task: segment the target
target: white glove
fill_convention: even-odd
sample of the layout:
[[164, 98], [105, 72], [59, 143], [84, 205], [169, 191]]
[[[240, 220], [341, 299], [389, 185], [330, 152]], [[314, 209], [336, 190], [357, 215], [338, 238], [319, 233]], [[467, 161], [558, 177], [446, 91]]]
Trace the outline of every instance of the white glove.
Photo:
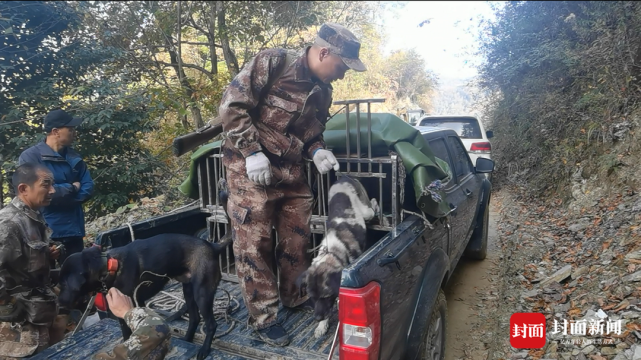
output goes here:
[[322, 149], [318, 149], [313, 156], [313, 161], [320, 174], [325, 174], [331, 170], [333, 167], [336, 172], [340, 169], [339, 164], [332, 152], [328, 150]]
[[263, 185], [270, 185], [272, 177], [269, 160], [262, 152], [258, 152], [255, 154], [251, 155], [246, 158], [246, 166], [247, 174], [250, 180], [256, 183]]

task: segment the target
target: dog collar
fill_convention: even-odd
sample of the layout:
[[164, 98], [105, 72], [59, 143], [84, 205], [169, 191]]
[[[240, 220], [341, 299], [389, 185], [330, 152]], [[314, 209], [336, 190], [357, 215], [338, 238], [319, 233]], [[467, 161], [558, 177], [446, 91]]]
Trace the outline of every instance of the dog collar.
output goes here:
[[104, 290], [113, 283], [114, 280], [119, 269], [119, 264], [118, 260], [112, 257], [105, 253], [102, 256], [102, 264], [103, 262], [101, 273], [104, 274], [100, 280], [103, 284], [103, 290]]

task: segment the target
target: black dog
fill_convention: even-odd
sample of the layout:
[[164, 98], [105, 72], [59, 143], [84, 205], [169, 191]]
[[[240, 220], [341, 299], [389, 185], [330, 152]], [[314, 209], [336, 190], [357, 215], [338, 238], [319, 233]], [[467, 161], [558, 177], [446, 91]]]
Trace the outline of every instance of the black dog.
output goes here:
[[[202, 360], [209, 354], [211, 345], [217, 326], [213, 313], [213, 306], [216, 292], [222, 276], [219, 265], [219, 256], [232, 241], [231, 232], [227, 232], [217, 244], [193, 236], [181, 234], [161, 234], [145, 239], [138, 239], [127, 245], [103, 252], [99, 247], [86, 248], [80, 253], [73, 254], [66, 259], [60, 271], [60, 286], [59, 303], [61, 307], [74, 308], [86, 295], [114, 287], [129, 296], [141, 306], [162, 290], [171, 277], [182, 283], [185, 304], [179, 311], [168, 318], [168, 322], [178, 318], [188, 311], [189, 323], [184, 340], [192, 343], [201, 315], [204, 319], [206, 337], [196, 359]], [[221, 190], [219, 194], [225, 211], [227, 207], [227, 188], [224, 179], [220, 182]], [[122, 330], [123, 340], [127, 340], [132, 332], [123, 319], [118, 319]], [[149, 282], [141, 285], [142, 281]]]
[[[97, 247], [88, 248], [67, 258], [60, 272], [60, 289], [59, 302], [60, 306], [70, 308], [87, 294], [111, 287], [115, 287], [142, 305], [162, 290], [171, 277], [183, 284], [185, 307], [189, 314], [189, 324], [184, 340], [191, 343], [200, 320], [199, 310], [204, 319], [206, 337], [196, 359], [203, 359], [208, 355], [217, 326], [213, 313], [213, 306], [216, 291], [221, 279], [218, 257], [231, 241], [231, 236], [227, 236], [224, 242], [212, 244], [205, 240], [184, 234], [161, 234], [150, 238], [137, 240], [125, 246], [103, 252]], [[119, 319], [124, 341], [130, 337], [131, 331], [123, 320]], [[142, 281], [149, 281], [151, 284], [143, 284], [135, 291]]]

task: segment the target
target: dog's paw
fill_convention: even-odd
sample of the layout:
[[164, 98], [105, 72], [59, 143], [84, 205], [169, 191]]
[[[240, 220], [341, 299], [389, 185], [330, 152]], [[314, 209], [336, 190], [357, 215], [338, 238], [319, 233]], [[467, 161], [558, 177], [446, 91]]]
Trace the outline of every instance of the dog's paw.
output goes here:
[[210, 349], [208, 349], [203, 346], [199, 351], [197, 355], [197, 360], [202, 360], [206, 358], [209, 354], [210, 353]]
[[323, 336], [327, 333], [328, 328], [329, 326], [327, 318], [326, 320], [321, 320], [318, 325], [314, 332], [315, 338], [317, 339]]
[[375, 197], [370, 200], [370, 203], [372, 212], [372, 216], [370, 219], [375, 217], [379, 212], [380, 211], [380, 207]]

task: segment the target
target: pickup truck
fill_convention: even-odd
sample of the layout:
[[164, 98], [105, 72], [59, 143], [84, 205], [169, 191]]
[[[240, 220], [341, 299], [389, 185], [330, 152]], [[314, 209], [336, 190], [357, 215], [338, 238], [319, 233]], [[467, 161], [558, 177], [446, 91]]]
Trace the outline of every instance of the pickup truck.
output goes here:
[[[368, 112], [371, 101], [350, 100], [342, 102], [347, 108], [343, 119], [327, 125], [324, 139], [336, 154], [341, 166], [340, 173], [358, 177], [372, 197], [376, 197], [380, 206], [379, 214], [368, 226], [368, 245], [363, 254], [343, 271], [337, 309], [329, 322], [329, 329], [324, 337], [316, 339], [313, 334], [317, 323], [310, 313], [280, 308], [279, 319], [291, 336], [290, 345], [283, 347], [274, 347], [259, 340], [246, 325], [247, 315], [235, 271], [231, 246], [221, 258], [223, 276], [216, 300], [218, 326], [209, 359], [444, 359], [447, 319], [447, 304], [443, 290], [462, 255], [484, 260], [486, 253], [491, 184], [485, 175], [493, 170], [493, 160], [480, 158], [473, 165], [461, 140], [453, 130], [411, 126], [393, 114]], [[192, 156], [192, 176], [184, 184], [184, 192], [200, 200], [197, 206], [100, 233], [95, 242], [104, 247], [120, 247], [132, 241], [167, 232], [193, 234], [215, 242], [228, 228], [228, 220], [217, 198], [218, 179], [226, 174], [221, 163], [220, 142], [204, 146]], [[37, 355], [33, 359], [84, 359], [121, 341], [118, 323], [101, 315], [101, 320]], [[308, 162], [308, 177], [316, 198], [313, 216], [311, 250], [322, 241], [327, 210], [327, 190], [337, 175], [333, 172], [323, 176], [313, 174], [313, 164]], [[197, 331], [194, 344], [180, 340], [188, 322], [182, 317], [169, 323], [176, 335], [172, 340], [173, 349], [166, 359], [194, 359], [204, 336]], [[171, 282], [156, 296], [179, 300], [183, 295], [178, 283]], [[182, 304], [169, 311], [152, 300], [145, 305], [166, 316]], [[367, 122], [359, 112], [362, 101], [367, 103]], [[432, 192], [416, 187], [435, 184], [438, 190]], [[356, 114], [349, 112], [349, 105], [356, 105]], [[337, 139], [347, 142], [343, 147]], [[341, 131], [349, 136], [337, 136]]]

